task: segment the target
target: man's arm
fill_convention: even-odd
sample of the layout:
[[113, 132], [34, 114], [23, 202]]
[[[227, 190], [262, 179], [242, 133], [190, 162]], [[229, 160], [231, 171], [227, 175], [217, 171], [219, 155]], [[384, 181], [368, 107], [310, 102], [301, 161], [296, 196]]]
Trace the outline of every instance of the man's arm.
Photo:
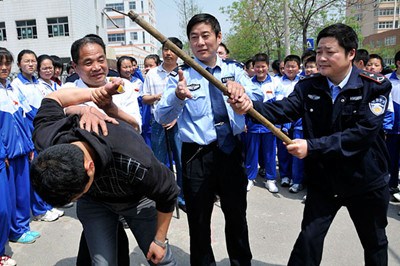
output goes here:
[[154, 240], [150, 245], [149, 250], [147, 254], [147, 259], [152, 261], [154, 264], [158, 264], [164, 258], [166, 250], [166, 247], [163, 247], [156, 243], [165, 243], [167, 238], [167, 234], [171, 219], [172, 219], [172, 212], [166, 213], [162, 213], [164, 212], [157, 211], [157, 229], [156, 234]]

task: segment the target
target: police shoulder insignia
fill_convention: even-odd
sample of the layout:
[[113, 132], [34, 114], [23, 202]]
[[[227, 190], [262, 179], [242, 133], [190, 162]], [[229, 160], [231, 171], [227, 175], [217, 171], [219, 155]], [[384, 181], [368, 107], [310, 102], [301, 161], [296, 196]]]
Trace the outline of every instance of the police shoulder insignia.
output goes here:
[[380, 115], [382, 115], [385, 111], [386, 106], [387, 102], [387, 98], [385, 96], [381, 95], [369, 102], [369, 107], [372, 113], [377, 116]]
[[233, 59], [227, 58], [228, 59], [223, 59], [223, 63], [224, 62], [228, 64], [235, 64], [239, 67], [243, 68], [244, 66], [245, 65], [241, 62]]
[[172, 77], [176, 77], [178, 75], [178, 71], [179, 69], [184, 70], [190, 67], [186, 64], [181, 64], [183, 65], [180, 65], [170, 72], [169, 75], [174, 76]]
[[176, 77], [178, 74], [178, 70], [181, 68], [179, 66], [177, 67], [170, 72], [169, 75], [174, 76], [172, 77]]
[[360, 76], [373, 81], [380, 84], [385, 80], [385, 76], [381, 74], [377, 73], [370, 72], [365, 70], [364, 70], [360, 72]]

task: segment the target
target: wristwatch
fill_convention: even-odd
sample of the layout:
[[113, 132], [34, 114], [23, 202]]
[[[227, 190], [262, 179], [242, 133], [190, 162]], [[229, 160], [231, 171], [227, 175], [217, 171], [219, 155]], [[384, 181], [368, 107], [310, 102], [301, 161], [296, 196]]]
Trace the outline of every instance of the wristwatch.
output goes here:
[[155, 238], [154, 238], [153, 242], [157, 245], [163, 248], [166, 248], [168, 243], [168, 238], [166, 238], [164, 242], [160, 241]]

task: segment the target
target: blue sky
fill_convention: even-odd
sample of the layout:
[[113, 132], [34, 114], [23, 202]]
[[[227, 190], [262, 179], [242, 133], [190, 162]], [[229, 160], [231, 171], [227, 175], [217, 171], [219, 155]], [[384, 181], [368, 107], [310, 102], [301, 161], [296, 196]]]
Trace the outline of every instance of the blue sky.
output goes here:
[[[156, 7], [156, 16], [157, 24], [156, 28], [166, 37], [173, 37], [171, 36], [181, 38], [186, 36], [182, 36], [182, 30], [179, 26], [179, 19], [178, 8], [174, 0], [154, 0]], [[227, 21], [228, 17], [227, 15], [220, 12], [219, 8], [228, 6], [232, 4], [233, 0], [198, 0], [197, 3], [198, 5], [204, 13], [209, 13], [216, 17], [219, 21], [221, 25], [223, 36], [230, 28], [230, 23]], [[181, 41], [187, 41], [185, 39]]]

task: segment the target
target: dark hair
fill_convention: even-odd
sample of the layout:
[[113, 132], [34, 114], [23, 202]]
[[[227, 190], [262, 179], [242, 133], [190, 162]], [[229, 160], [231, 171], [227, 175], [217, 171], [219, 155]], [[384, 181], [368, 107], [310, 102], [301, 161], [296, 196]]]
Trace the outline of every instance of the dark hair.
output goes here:
[[149, 59], [153, 59], [156, 63], [156, 64], [158, 67], [161, 63], [160, 57], [156, 54], [149, 54], [151, 55], [147, 55], [144, 60], [144, 62]]
[[23, 49], [25, 50], [20, 51], [17, 57], [17, 61], [19, 65], [20, 64], [22, 59], [23, 55], [28, 54], [33, 54], [36, 60], [37, 60], [37, 56], [33, 51], [28, 49]]
[[251, 65], [255, 62], [253, 62], [253, 58], [249, 59], [244, 63], [244, 64], [246, 68], [246, 69], [250, 69]]
[[61, 68], [61, 69], [63, 68], [63, 64], [61, 58], [55, 55], [51, 55], [50, 57], [52, 58], [54, 67], [57, 68]]
[[83, 193], [84, 190], [89, 181], [89, 178], [84, 167], [84, 155], [82, 150], [74, 144], [60, 144], [58, 145], [52, 146], [39, 153], [37, 157], [31, 162], [30, 173], [31, 182], [35, 191], [40, 195], [40, 197], [48, 203], [54, 206], [62, 206], [70, 202], [80, 194]]
[[74, 62], [70, 61], [69, 61], [66, 66], [66, 71], [69, 76], [69, 72], [72, 67], [73, 69], [73, 64], [72, 63]]
[[190, 20], [187, 25], [187, 27], [186, 31], [188, 39], [190, 40], [190, 33], [194, 25], [201, 23], [209, 24], [216, 35], [217, 35], [221, 32], [221, 28], [219, 23], [217, 19], [213, 16], [209, 14], [205, 13], [199, 13], [201, 14], [194, 15]]
[[[175, 45], [181, 49], [183, 48], [183, 44], [182, 43], [178, 38], [174, 37], [169, 37], [168, 40], [175, 44]], [[165, 45], [165, 43], [162, 44], [162, 49], [164, 49]]]
[[10, 51], [3, 47], [0, 47], [0, 61], [6, 60], [6, 62], [11, 64], [14, 60], [13, 56]]
[[253, 63], [260, 62], [266, 62], [269, 66], [269, 56], [267, 54], [263, 53], [259, 53], [255, 55], [252, 59]]
[[274, 60], [271, 65], [272, 69], [276, 71], [278, 73], [280, 73], [280, 63], [281, 61], [277, 59], [278, 60]]
[[369, 58], [369, 54], [367, 50], [363, 49], [358, 49], [355, 56], [354, 61], [357, 61], [362, 60], [364, 64], [364, 67], [367, 63]]
[[72, 61], [76, 63], [77, 64], [79, 60], [79, 53], [81, 48], [85, 45], [90, 43], [97, 44], [101, 46], [104, 52], [105, 55], [106, 53], [106, 47], [102, 39], [102, 38], [97, 35], [93, 34], [89, 34], [84, 37], [75, 41], [72, 45], [71, 48], [71, 53]]
[[302, 54], [301, 58], [301, 62], [304, 62], [305, 59], [309, 57], [314, 56], [315, 58], [316, 54], [316, 51], [312, 50], [307, 50]]
[[222, 42], [218, 45], [223, 47], [224, 47], [224, 48], [226, 52], [226, 54], [229, 54], [230, 52], [226, 45]]
[[336, 23], [325, 28], [321, 31], [319, 33], [317, 37], [317, 44], [318, 44], [321, 38], [330, 37], [332, 37], [336, 39], [341, 47], [343, 47], [346, 55], [352, 50], [357, 50], [358, 46], [358, 38], [356, 32], [350, 26], [340, 23]]
[[38, 75], [40, 78], [40, 70], [39, 72], [42, 63], [43, 63], [44, 60], [50, 60], [52, 63], [54, 68], [55, 65], [52, 57], [46, 54], [42, 54], [44, 55], [40, 55], [37, 59], [37, 65]]
[[300, 69], [301, 61], [299, 60], [301, 60], [299, 56], [295, 55], [289, 55], [285, 57], [284, 61], [285, 65], [288, 61], [295, 61]]
[[378, 59], [380, 62], [382, 67], [382, 71], [385, 67], [384, 62], [382, 58], [382, 57], [377, 54], [370, 54], [368, 58], [368, 62], [370, 59]]
[[120, 75], [121, 70], [121, 66], [123, 61], [126, 60], [130, 61], [132, 64], [135, 63], [137, 64], [137, 60], [134, 58], [130, 56], [120, 56], [122, 57], [118, 58], [117, 63], [117, 70], [119, 73]]
[[396, 65], [397, 60], [398, 61], [400, 61], [400, 51], [398, 51], [395, 55], [394, 60]]
[[306, 59], [304, 63], [304, 67], [306, 67], [307, 64], [313, 62], [311, 63], [316, 63], [316, 56], [310, 56], [310, 57]]

